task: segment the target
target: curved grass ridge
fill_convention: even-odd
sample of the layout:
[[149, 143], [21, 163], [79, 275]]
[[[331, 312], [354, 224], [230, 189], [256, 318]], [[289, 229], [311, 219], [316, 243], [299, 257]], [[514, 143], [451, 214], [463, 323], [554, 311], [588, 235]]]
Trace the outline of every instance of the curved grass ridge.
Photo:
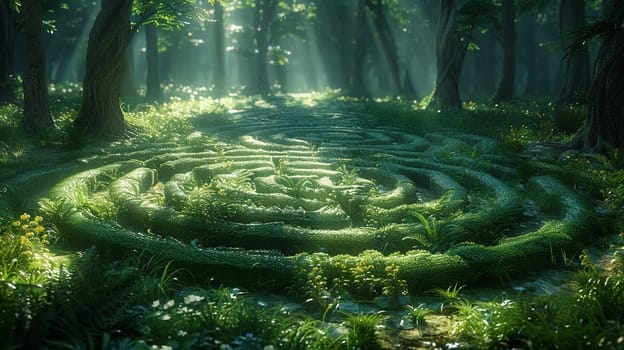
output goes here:
[[[57, 184], [48, 194], [52, 199], [70, 204], [74, 209], [61, 224], [61, 229], [75, 240], [147, 251], [171, 259], [255, 277], [260, 273], [284, 285], [294, 284], [300, 271], [316, 266], [331, 274], [337, 262], [353, 267], [370, 258], [369, 250], [379, 251], [372, 263], [381, 271], [392, 264], [399, 267], [398, 277], [407, 281], [410, 289], [417, 290], [472, 282], [481, 278], [499, 278], [544, 267], [558, 260], [562, 252], [587, 239], [596, 218], [594, 208], [580, 195], [555, 178], [547, 176], [523, 178], [523, 172], [507, 167], [514, 161], [498, 142], [478, 136], [458, 134], [410, 135], [389, 127], [369, 128], [358, 127], [358, 114], [320, 113], [303, 121], [293, 113], [281, 112], [273, 115], [249, 113], [231, 125], [224, 123], [204, 129], [217, 140], [207, 144], [173, 146], [129, 152], [125, 161], [122, 152], [106, 156], [109, 164], [76, 174]], [[101, 219], [89, 208], [89, 199], [96, 195], [109, 196], [117, 211], [117, 223]], [[539, 218], [526, 217], [523, 212], [526, 199], [538, 201], [541, 209]], [[539, 229], [529, 230], [515, 226], [524, 221]], [[293, 129], [294, 120], [301, 123]]]

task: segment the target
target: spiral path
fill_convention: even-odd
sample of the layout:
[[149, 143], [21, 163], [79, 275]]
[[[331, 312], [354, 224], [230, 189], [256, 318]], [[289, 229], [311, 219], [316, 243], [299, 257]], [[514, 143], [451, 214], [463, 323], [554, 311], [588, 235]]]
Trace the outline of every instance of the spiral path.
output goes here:
[[[260, 276], [291, 284], [295, 271], [303, 264], [331, 266], [334, 257], [357, 263], [363, 252], [378, 251], [376, 264], [399, 266], [398, 275], [414, 290], [491, 279], [547, 267], [567, 250], [587, 240], [598, 215], [585, 197], [557, 178], [557, 172], [544, 165], [515, 155], [494, 139], [456, 132], [411, 134], [394, 127], [375, 124], [375, 118], [363, 112], [343, 112], [319, 109], [281, 108], [197, 119], [198, 130], [185, 140], [134, 147], [88, 159], [87, 164], [101, 164], [63, 179], [50, 190], [48, 197], [70, 209], [63, 213], [62, 230], [74, 240], [147, 251], [171, 259], [233, 274]], [[94, 203], [106, 197], [115, 207], [114, 219], [106, 218]]]

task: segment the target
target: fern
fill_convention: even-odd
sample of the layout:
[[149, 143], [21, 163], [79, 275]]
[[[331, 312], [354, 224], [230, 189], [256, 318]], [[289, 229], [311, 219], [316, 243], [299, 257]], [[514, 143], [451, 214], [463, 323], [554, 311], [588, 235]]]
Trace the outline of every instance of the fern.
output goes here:
[[339, 173], [341, 177], [340, 182], [340, 184], [346, 186], [350, 186], [354, 185], [357, 180], [358, 176], [358, 172], [356, 168], [354, 168], [348, 169], [343, 163], [337, 170]]
[[75, 213], [77, 209], [72, 203], [62, 198], [51, 199], [49, 198], [44, 198], [39, 201], [39, 210], [42, 215], [47, 218], [49, 222], [57, 224], [62, 222], [71, 215]]
[[420, 213], [416, 212], [412, 213], [420, 222], [425, 232], [405, 237], [404, 236], [404, 240], [408, 239], [417, 241], [418, 246], [416, 247], [425, 249], [432, 253], [437, 252], [441, 249], [442, 240], [440, 235], [438, 231], [438, 227], [436, 218], [432, 216], [426, 218]]
[[287, 175], [283, 175], [276, 178], [276, 182], [281, 185], [285, 187], [286, 194], [287, 194], [295, 198], [300, 198], [304, 194], [306, 190], [308, 185], [311, 184], [311, 180], [308, 178], [302, 178], [296, 179], [291, 177]]

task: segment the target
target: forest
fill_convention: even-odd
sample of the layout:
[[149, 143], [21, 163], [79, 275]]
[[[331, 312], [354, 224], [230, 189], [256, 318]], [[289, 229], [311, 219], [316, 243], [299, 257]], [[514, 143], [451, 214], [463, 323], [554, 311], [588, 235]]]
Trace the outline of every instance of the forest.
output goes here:
[[316, 349], [624, 349], [624, 0], [0, 0], [0, 349], [202, 349], [241, 350]]

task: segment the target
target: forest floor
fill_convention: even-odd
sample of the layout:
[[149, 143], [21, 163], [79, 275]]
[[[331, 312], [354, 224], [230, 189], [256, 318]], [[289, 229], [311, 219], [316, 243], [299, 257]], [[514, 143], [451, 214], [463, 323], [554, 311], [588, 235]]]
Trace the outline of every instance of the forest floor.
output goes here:
[[[462, 111], [445, 112], [424, 110], [416, 101], [389, 100], [365, 101], [330, 95], [285, 95], [268, 98], [230, 98], [219, 100], [183, 96], [166, 103], [125, 106], [127, 119], [134, 128], [134, 135], [113, 142], [91, 139], [68, 128], [77, 108], [71, 99], [55, 108], [59, 130], [35, 141], [17, 136], [19, 106], [5, 106], [2, 129], [0, 210], [3, 238], [24, 236], [29, 241], [1, 257], [26, 251], [35, 257], [4, 265], [0, 291], [8, 305], [18, 309], [16, 320], [2, 313], [1, 325], [16, 328], [5, 338], [17, 345], [28, 336], [48, 346], [94, 341], [104, 347], [104, 334], [132, 346], [220, 346], [224, 349], [294, 348], [298, 346], [375, 349], [518, 347], [619, 341], [603, 331], [610, 328], [590, 322], [595, 339], [567, 343], [563, 336], [522, 333], [522, 313], [552, 303], [551, 297], [575, 298], [575, 290], [587, 290], [592, 271], [606, 277], [617, 268], [624, 244], [620, 236], [624, 181], [617, 153], [607, 157], [554, 149], [551, 145], [568, 141], [582, 121], [582, 107], [564, 109], [533, 101], [496, 106], [468, 102]], [[57, 327], [46, 330], [19, 329], [20, 317], [41, 318], [41, 310], [68, 306], [58, 300], [59, 266], [75, 262], [78, 267], [68, 269], [66, 281], [76, 291], [70, 309], [46, 314]], [[196, 288], [203, 289], [215, 318], [201, 321], [186, 313], [167, 327], [167, 307], [194, 294]], [[46, 275], [37, 265], [50, 258], [42, 305], [27, 310], [13, 286], [32, 285], [22, 276]], [[274, 335], [263, 319], [265, 312], [279, 319], [281, 334]], [[58, 334], [59, 323], [86, 322], [84, 329]], [[47, 231], [36, 232], [41, 222], [23, 214], [42, 215]], [[68, 252], [63, 264], [54, 263], [54, 252]], [[109, 315], [107, 310], [135, 316], [133, 321]], [[572, 311], [551, 316], [566, 322]], [[198, 312], [208, 306], [192, 303], [186, 306]], [[284, 278], [280, 266], [296, 274]], [[318, 331], [302, 331], [310, 321]], [[88, 247], [94, 243], [99, 247], [95, 257]], [[89, 265], [89, 259], [103, 262], [96, 267]], [[139, 297], [118, 296], [117, 290]], [[204, 330], [191, 331], [205, 321]], [[85, 310], [96, 317], [83, 319]], [[623, 303], [617, 298], [600, 302]], [[571, 238], [584, 244], [567, 244]], [[141, 280], [141, 287], [128, 282]]]

